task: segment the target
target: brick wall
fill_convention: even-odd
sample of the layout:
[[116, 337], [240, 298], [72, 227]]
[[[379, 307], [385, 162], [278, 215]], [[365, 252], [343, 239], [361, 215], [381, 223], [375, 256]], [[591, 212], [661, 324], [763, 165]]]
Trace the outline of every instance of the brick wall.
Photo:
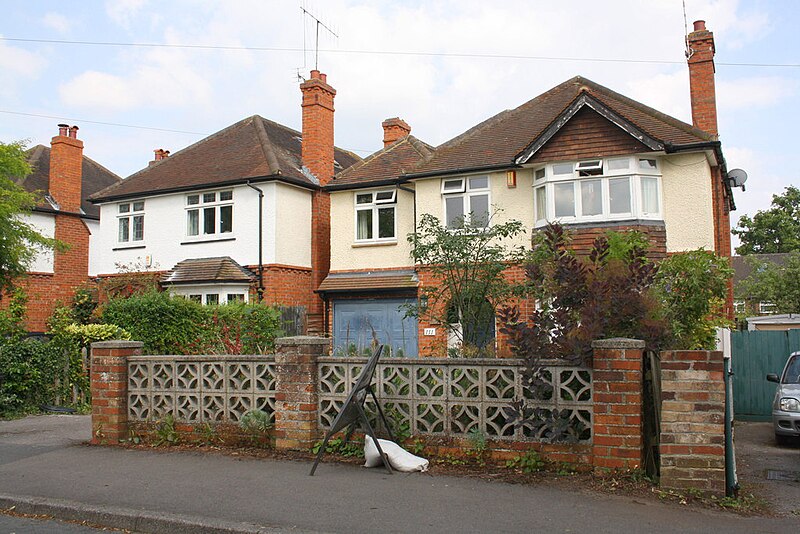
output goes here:
[[725, 495], [725, 478], [724, 413], [725, 405], [724, 364], [722, 352], [698, 351], [670, 351], [661, 353], [661, 383], [662, 413], [660, 454], [661, 460], [661, 475], [660, 482], [662, 486], [682, 490], [692, 488], [720, 496]]
[[651, 260], [656, 261], [666, 258], [667, 254], [666, 247], [666, 230], [664, 224], [649, 224], [644, 222], [630, 223], [612, 223], [594, 226], [586, 225], [565, 225], [565, 229], [569, 230], [572, 240], [570, 248], [580, 255], [588, 255], [596, 238], [604, 236], [608, 231], [623, 232], [635, 230], [647, 235], [651, 242], [651, 247], [647, 255]]
[[[281, 265], [264, 265], [264, 302], [271, 305], [298, 306], [310, 306], [312, 297], [311, 288], [311, 270], [307, 268]], [[257, 266], [249, 266], [252, 271], [257, 272]], [[258, 287], [255, 281], [253, 287]]]
[[[316, 70], [312, 70], [310, 79], [300, 85], [302, 96], [302, 163], [319, 181], [320, 185], [326, 185], [334, 176], [334, 100], [336, 92], [327, 82], [326, 75]], [[314, 191], [312, 198], [311, 245], [311, 290], [316, 290], [327, 275], [330, 265], [330, 198], [328, 193], [323, 191]], [[324, 304], [319, 295], [309, 292], [308, 326], [309, 332], [322, 333], [324, 325]]]
[[643, 436], [642, 409], [643, 377], [643, 352], [645, 345], [643, 341], [627, 339], [611, 339], [594, 341], [593, 376], [594, 405], [593, 412], [593, 467], [598, 468], [627, 469], [640, 469], [643, 464]]
[[127, 395], [128, 383], [128, 357], [141, 354], [142, 342], [130, 341], [106, 341], [91, 344], [91, 366], [90, 381], [92, 404], [92, 436], [91, 440], [93, 444], [115, 443], [128, 438], [128, 399]]

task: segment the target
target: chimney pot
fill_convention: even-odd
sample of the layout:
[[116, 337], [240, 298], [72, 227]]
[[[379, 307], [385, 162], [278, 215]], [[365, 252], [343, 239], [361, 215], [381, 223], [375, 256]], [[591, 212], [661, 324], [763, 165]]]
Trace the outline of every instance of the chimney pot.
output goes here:
[[694, 24], [694, 31], [704, 31], [706, 30], [705, 21], [703, 20], [696, 20], [698, 21], [694, 21], [693, 26]]
[[58, 136], [67, 136], [68, 134], [68, 130], [69, 126], [66, 124], [58, 124], [59, 132]]
[[69, 137], [76, 139], [77, 139], [77, 132], [79, 129], [80, 128], [76, 125], [75, 125], [69, 128]]

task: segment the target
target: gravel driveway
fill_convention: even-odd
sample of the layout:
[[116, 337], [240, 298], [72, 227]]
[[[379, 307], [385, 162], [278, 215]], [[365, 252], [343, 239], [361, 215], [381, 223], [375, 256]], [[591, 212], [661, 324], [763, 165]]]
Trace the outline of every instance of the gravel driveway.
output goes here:
[[800, 440], [796, 440], [789, 445], [779, 446], [775, 443], [772, 422], [735, 422], [735, 442], [737, 469], [740, 485], [746, 490], [751, 490], [772, 503], [776, 512], [780, 515], [800, 516]]

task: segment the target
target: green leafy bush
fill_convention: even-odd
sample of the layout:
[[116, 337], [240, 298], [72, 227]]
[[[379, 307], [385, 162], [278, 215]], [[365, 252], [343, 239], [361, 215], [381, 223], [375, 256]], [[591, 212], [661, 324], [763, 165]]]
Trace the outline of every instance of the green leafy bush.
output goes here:
[[51, 403], [58, 393], [64, 393], [56, 387], [56, 381], [64, 367], [64, 357], [62, 352], [53, 344], [31, 339], [23, 341], [11, 342], [0, 346], [0, 417], [33, 410], [41, 404]]
[[211, 310], [214, 329], [214, 335], [212, 341], [214, 345], [209, 352], [231, 354], [263, 354], [274, 350], [274, 340], [281, 334], [281, 316], [279, 310], [273, 307], [255, 304], [231, 303], [227, 305], [205, 308]]

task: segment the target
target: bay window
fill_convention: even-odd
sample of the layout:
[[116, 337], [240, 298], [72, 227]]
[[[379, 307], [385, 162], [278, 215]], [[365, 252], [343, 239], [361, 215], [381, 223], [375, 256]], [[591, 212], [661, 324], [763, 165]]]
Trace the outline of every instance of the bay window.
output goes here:
[[202, 236], [211, 236], [232, 233], [233, 229], [233, 191], [208, 192], [186, 195], [186, 234], [191, 237]]
[[623, 157], [551, 164], [534, 170], [534, 201], [536, 226], [542, 226], [548, 222], [557, 220], [566, 224], [598, 221], [636, 219], [661, 219], [661, 175], [658, 160], [654, 158]]
[[137, 201], [133, 202], [120, 203], [118, 206], [118, 243], [139, 242], [144, 240], [144, 201]]
[[396, 190], [386, 190], [360, 193], [356, 193], [355, 197], [356, 231], [356, 241], [396, 241]]
[[441, 190], [443, 197], [446, 227], [451, 229], [460, 228], [467, 224], [473, 227], [483, 228], [488, 226], [490, 217], [489, 175], [481, 175], [468, 177], [449, 179], [443, 179]]

